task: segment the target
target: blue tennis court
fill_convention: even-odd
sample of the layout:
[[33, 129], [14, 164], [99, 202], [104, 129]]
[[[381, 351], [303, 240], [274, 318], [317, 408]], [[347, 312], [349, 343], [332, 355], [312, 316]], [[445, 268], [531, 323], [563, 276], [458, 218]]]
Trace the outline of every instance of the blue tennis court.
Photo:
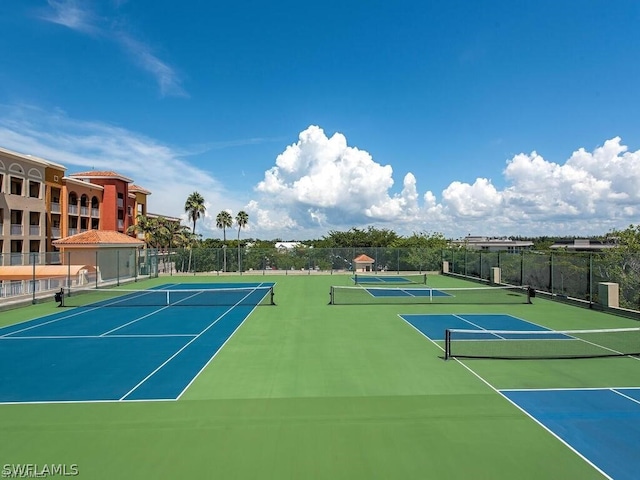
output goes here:
[[380, 298], [381, 297], [420, 297], [424, 298], [441, 297], [451, 297], [452, 295], [441, 290], [429, 288], [369, 288], [366, 289], [371, 296]]
[[408, 284], [426, 284], [427, 279], [426, 274], [416, 274], [402, 275], [398, 274], [394, 275], [388, 274], [366, 274], [358, 273], [351, 279], [357, 284], [379, 284], [383, 285], [385, 284], [389, 285]]
[[[116, 309], [111, 297], [77, 308], [62, 308], [54, 314], [5, 327], [0, 329], [0, 403], [148, 400], [173, 400], [178, 398], [261, 301], [273, 283], [234, 284], [175, 284], [118, 296]], [[169, 291], [177, 293], [177, 298], [169, 304], [162, 304]], [[230, 296], [221, 301], [218, 297], [223, 290]], [[159, 300], [158, 293], [147, 294], [162, 289]], [[200, 303], [189, 303], [198, 297]]]
[[[454, 329], [477, 330], [479, 339], [487, 339], [486, 330], [529, 332], [542, 331], [549, 331], [549, 329], [528, 321], [507, 314], [405, 314], [400, 317], [432, 341], [445, 341], [445, 330]], [[557, 339], [566, 339], [565, 335], [557, 334]], [[473, 335], [468, 335], [467, 339], [474, 339]], [[517, 338], [525, 338], [521, 335]]]
[[640, 470], [640, 457], [637, 452], [640, 441], [640, 388], [594, 388], [592, 389], [500, 390], [504, 396], [580, 455], [606, 476], [618, 480], [633, 480], [638, 478]]

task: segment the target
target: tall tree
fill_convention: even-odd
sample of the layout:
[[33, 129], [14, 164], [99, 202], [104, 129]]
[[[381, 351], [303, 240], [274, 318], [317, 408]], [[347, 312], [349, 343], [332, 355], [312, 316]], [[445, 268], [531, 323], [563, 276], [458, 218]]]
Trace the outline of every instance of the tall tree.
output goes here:
[[[205, 200], [199, 192], [195, 191], [191, 194], [190, 194], [185, 203], [185, 211], [188, 215], [189, 219], [193, 222], [192, 234], [195, 235], [196, 221], [206, 212]], [[191, 267], [192, 250], [190, 247], [189, 254], [189, 258], [188, 271]]]
[[223, 272], [226, 272], [227, 269], [226, 264], [226, 229], [231, 227], [233, 224], [233, 219], [231, 215], [227, 210], [222, 210], [216, 217], [216, 227], [223, 230], [223, 242], [224, 240], [223, 249]]
[[240, 237], [240, 233], [241, 229], [247, 225], [249, 219], [249, 215], [244, 211], [239, 211], [235, 218], [236, 223], [238, 226], [238, 271], [240, 272], [242, 271], [241, 266], [241, 258]]
[[188, 218], [192, 221], [193, 225], [192, 231], [195, 235], [196, 221], [202, 217], [206, 210], [205, 201], [201, 194], [195, 190], [192, 194], [190, 194], [185, 203], [185, 211], [188, 215]]

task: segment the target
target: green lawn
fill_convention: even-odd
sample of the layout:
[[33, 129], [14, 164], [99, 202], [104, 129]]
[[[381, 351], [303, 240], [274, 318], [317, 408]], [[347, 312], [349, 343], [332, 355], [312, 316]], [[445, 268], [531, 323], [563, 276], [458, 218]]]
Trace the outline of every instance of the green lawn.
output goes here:
[[[592, 311], [536, 299], [534, 305], [424, 305], [328, 306], [330, 285], [350, 285], [349, 276], [316, 274], [291, 276], [165, 277], [135, 284], [138, 288], [170, 282], [275, 281], [276, 306], [258, 307], [177, 402], [149, 402], [17, 405], [0, 405], [0, 468], [5, 464], [77, 464], [80, 478], [129, 479], [199, 478], [350, 479], [414, 479], [437, 478], [468, 479], [580, 479], [603, 478], [596, 470], [457, 361], [442, 361], [442, 350], [398, 317], [398, 313], [506, 313], [559, 329], [638, 326], [632, 321]], [[496, 388], [636, 385], [638, 361], [622, 358], [591, 360], [498, 361], [480, 360], [464, 362]], [[54, 312], [54, 302], [3, 312], [0, 321], [3, 325]], [[428, 279], [433, 286], [462, 286], [460, 280], [435, 276]]]

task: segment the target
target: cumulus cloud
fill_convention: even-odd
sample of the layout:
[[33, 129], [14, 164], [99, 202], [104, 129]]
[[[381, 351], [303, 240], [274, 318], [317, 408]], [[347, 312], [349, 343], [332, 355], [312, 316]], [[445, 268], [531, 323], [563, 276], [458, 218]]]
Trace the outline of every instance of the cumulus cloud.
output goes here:
[[214, 220], [220, 207], [230, 209], [233, 215], [243, 208], [251, 218], [245, 230], [254, 238], [295, 240], [321, 237], [330, 231], [371, 226], [391, 229], [401, 234], [423, 231], [439, 232], [449, 237], [459, 237], [471, 233], [482, 235], [597, 235], [640, 221], [640, 150], [631, 152], [618, 136], [610, 139], [591, 151], [579, 147], [565, 161], [549, 161], [537, 152], [518, 154], [507, 160], [502, 172], [505, 188], [497, 188], [489, 176], [467, 183], [454, 179], [441, 193], [421, 189], [414, 172], [403, 172], [401, 187], [396, 187], [391, 165], [381, 165], [365, 150], [349, 145], [344, 135], [337, 132], [328, 137], [320, 127], [311, 126], [300, 133], [296, 142], [284, 148], [253, 189], [253, 199], [244, 192], [230, 193], [211, 172], [194, 164], [189, 149], [172, 147], [159, 141], [122, 128], [98, 122], [85, 122], [68, 118], [64, 112], [52, 112], [28, 106], [8, 107], [0, 105], [0, 146], [67, 165], [69, 173], [95, 168], [116, 171], [132, 178], [140, 185], [152, 191], [150, 202], [154, 213], [182, 217], [188, 223], [183, 211], [185, 198], [194, 191], [201, 192], [207, 201], [207, 211], [196, 227], [204, 237], [221, 236]]
[[405, 219], [415, 216], [418, 212], [418, 196], [415, 177], [410, 172], [405, 176], [403, 189], [399, 194], [389, 195], [394, 183], [392, 166], [376, 163], [368, 152], [348, 145], [344, 135], [336, 132], [329, 138], [319, 126], [311, 126], [300, 133], [297, 143], [288, 146], [276, 159], [274, 166], [265, 172], [264, 179], [256, 185], [255, 190], [269, 200], [270, 205], [287, 208], [297, 226], [333, 224], [338, 218], [357, 223]]
[[325, 230], [367, 225], [387, 226], [401, 233], [416, 231], [438, 231], [450, 236], [459, 236], [471, 232], [489, 235], [585, 235], [600, 234], [636, 221], [640, 210], [640, 151], [630, 152], [617, 136], [590, 152], [581, 147], [562, 163], [551, 162], [536, 152], [517, 154], [507, 161], [502, 174], [507, 183], [505, 188], [498, 190], [489, 178], [477, 178], [472, 184], [454, 180], [442, 191], [440, 201], [432, 190], [420, 195], [416, 176], [412, 172], [405, 173], [402, 191], [393, 194], [393, 167], [377, 163], [368, 152], [348, 144], [344, 135], [335, 133], [329, 137], [319, 126], [310, 126], [299, 134], [298, 141], [285, 149], [254, 189], [262, 195], [260, 210], [266, 218], [273, 218], [268, 213], [272, 208], [288, 214], [279, 217], [287, 220], [276, 225], [271, 219], [264, 227], [304, 230], [322, 226]]

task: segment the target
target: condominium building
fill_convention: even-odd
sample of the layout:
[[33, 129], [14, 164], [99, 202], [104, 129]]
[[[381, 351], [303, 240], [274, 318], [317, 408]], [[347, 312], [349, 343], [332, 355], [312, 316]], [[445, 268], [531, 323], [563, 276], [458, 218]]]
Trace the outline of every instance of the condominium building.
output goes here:
[[44, 159], [0, 148], [0, 265], [20, 265], [34, 263], [56, 263], [57, 249], [52, 245], [52, 241], [90, 230], [107, 230], [125, 233], [130, 226], [135, 224], [137, 215], [147, 213], [147, 197], [151, 192], [134, 184], [132, 179], [112, 171], [90, 171], [65, 175], [66, 167]]

